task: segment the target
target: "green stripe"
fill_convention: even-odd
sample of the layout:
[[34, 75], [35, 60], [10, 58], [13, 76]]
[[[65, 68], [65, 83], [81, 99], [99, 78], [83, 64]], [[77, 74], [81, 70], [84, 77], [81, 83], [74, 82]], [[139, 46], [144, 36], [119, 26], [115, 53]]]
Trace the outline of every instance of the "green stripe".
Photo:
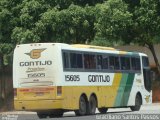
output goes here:
[[121, 79], [119, 87], [117, 93], [118, 91], [114, 105], [115, 106], [121, 106], [121, 101], [123, 101], [123, 94], [125, 90], [126, 82], [127, 82], [128, 74], [127, 73], [123, 73], [122, 75], [122, 79]]
[[128, 76], [127, 82], [125, 88], [123, 95], [122, 99], [123, 97], [124, 99], [125, 100], [121, 101], [121, 105], [123, 106], [127, 106], [128, 105], [128, 101], [130, 96], [130, 93], [132, 88], [135, 75], [135, 73], [130, 73]]

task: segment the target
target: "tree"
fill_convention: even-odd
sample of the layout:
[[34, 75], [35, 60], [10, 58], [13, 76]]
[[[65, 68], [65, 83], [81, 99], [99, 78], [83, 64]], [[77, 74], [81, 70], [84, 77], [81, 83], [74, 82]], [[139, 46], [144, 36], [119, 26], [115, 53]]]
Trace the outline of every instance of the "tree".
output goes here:
[[131, 26], [132, 20], [132, 15], [129, 11], [128, 13], [128, 8], [127, 4], [126, 4], [121, 0], [109, 0], [103, 4], [100, 4], [96, 5], [96, 21], [95, 25], [96, 33], [96, 37], [111, 41], [111, 40], [115, 40], [111, 42], [113, 42], [121, 40], [126, 34], [127, 32], [127, 28]]
[[53, 41], [69, 43], [85, 43], [85, 41], [90, 40], [94, 38], [94, 22], [95, 18], [93, 12], [94, 11], [93, 7], [88, 6], [84, 7], [85, 8], [75, 5], [71, 4], [68, 9], [65, 9], [60, 11], [54, 8], [47, 11], [48, 12], [43, 13], [40, 20], [36, 23], [36, 27], [35, 29], [41, 38], [42, 39], [45, 41]]
[[128, 44], [133, 43], [148, 47], [153, 55], [155, 62], [156, 63], [158, 72], [160, 73], [160, 66], [158, 62], [157, 56], [156, 56], [154, 48], [154, 44], [160, 43], [159, 37], [160, 31], [160, 14], [159, 10], [160, 8], [160, 4], [158, 0], [157, 1], [153, 0], [148, 1], [144, 0], [134, 0], [136, 1], [128, 0], [119, 0], [111, 1], [113, 0], [109, 0], [103, 4], [100, 4], [96, 6], [97, 10], [96, 17], [97, 15], [97, 20], [96, 25], [95, 27], [97, 31], [96, 36], [103, 38], [107, 40], [118, 40], [123, 41], [124, 44]]
[[151, 52], [154, 58], [157, 68], [157, 69], [160, 74], [160, 65], [158, 61], [157, 57], [155, 53], [154, 46], [154, 44], [160, 43], [159, 37], [160, 31], [160, 18], [158, 8], [159, 10], [159, 1], [157, 0], [150, 0], [148, 1], [144, 0], [140, 0], [139, 3], [134, 6], [132, 10], [133, 12], [133, 16], [132, 31], [129, 36], [132, 36], [132, 40], [130, 42], [138, 43], [140, 45], [145, 46], [150, 49]]
[[[91, 40], [94, 36], [94, 24], [93, 20], [95, 20], [94, 15], [93, 17], [92, 7], [98, 3], [101, 3], [105, 0], [95, 0], [91, 1], [77, 0], [54, 0], [56, 1], [50, 0], [16, 0], [12, 1], [8, 0], [1, 0], [0, 5], [0, 42], [3, 43], [11, 43], [15, 44], [35, 42], [46, 42], [51, 40], [53, 42], [65, 42], [70, 43], [74, 42], [74, 43], [78, 42], [82, 43], [87, 39]], [[56, 20], [47, 23], [46, 24], [44, 20], [50, 20], [49, 19]], [[71, 38], [72, 39], [70, 42], [66, 39], [70, 39]], [[39, 34], [41, 33], [45, 33], [45, 35]], [[48, 15], [52, 15], [53, 16], [48, 16]], [[41, 30], [45, 30], [44, 32]], [[75, 40], [73, 40], [74, 37]], [[79, 39], [78, 41], [76, 40]]]
[[92, 7], [98, 3], [103, 3], [104, 0], [94, 0], [90, 1], [80, 0], [13, 0], [1, 0], [0, 3], [0, 51], [3, 51], [3, 53], [1, 52], [4, 56], [12, 52], [16, 44], [30, 43], [35, 42], [54, 42], [77, 43], [85, 43], [85, 41], [90, 41], [94, 38], [95, 34], [94, 25], [95, 18], [94, 13], [94, 8]]

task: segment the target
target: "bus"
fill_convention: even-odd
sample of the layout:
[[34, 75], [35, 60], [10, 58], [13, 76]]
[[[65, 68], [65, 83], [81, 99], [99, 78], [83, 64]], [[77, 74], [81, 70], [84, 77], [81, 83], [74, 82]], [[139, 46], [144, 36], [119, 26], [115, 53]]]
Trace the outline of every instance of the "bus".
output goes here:
[[34, 43], [30, 44], [25, 44], [17, 45], [14, 51], [13, 66], [13, 74], [14, 96], [14, 106], [15, 110], [36, 111], [39, 117], [56, 116], [63, 116], [63, 113], [67, 111], [75, 111], [75, 114], [80, 116], [87, 115], [91, 115], [95, 114], [97, 108], [100, 113], [106, 113], [109, 107], [110, 108], [130, 107], [132, 111], [136, 111], [140, 110], [141, 105], [147, 104], [151, 104], [152, 102], [151, 76], [151, 72], [147, 55], [143, 53], [122, 51], [109, 47], [105, 47], [89, 45], [78, 44], [50, 43]]

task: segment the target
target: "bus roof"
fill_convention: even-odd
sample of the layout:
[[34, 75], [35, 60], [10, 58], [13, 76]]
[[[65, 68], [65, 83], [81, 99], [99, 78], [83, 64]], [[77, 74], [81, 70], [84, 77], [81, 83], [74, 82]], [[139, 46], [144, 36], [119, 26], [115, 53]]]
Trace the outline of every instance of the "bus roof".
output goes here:
[[71, 48], [77, 48], [75, 49], [81, 48], [87, 50], [88, 49], [93, 50], [91, 49], [96, 50], [96, 49], [99, 50], [104, 50], [116, 52], [116, 53], [119, 52], [119, 54], [123, 54], [121, 55], [129, 53], [130, 54], [135, 55], [148, 56], [146, 54], [138, 52], [132, 51], [126, 51], [117, 49], [110, 47], [97, 46], [93, 45], [79, 44], [73, 44], [59, 43], [31, 43], [29, 44], [23, 44], [17, 45], [17, 47], [24, 46], [29, 46], [27, 45], [32, 46], [38, 46], [36, 45], [40, 46], [44, 44], [51, 45], [55, 45], [60, 46], [64, 48], [70, 49]]
[[117, 50], [115, 48], [109, 47], [96, 46], [92, 45], [78, 44], [74, 44], [70, 46], [73, 46], [71, 47], [82, 48], [87, 48], [94, 49], [107, 50]]

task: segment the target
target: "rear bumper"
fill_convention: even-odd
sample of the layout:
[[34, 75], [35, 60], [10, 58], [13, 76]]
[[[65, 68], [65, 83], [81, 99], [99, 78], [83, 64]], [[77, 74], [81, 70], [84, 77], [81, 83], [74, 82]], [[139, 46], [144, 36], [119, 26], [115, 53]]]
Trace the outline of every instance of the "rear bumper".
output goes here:
[[30, 110], [35, 111], [44, 110], [57, 109], [61, 109], [62, 107], [62, 100], [22, 100], [24, 101], [20, 100], [14, 100], [14, 106], [15, 110]]

